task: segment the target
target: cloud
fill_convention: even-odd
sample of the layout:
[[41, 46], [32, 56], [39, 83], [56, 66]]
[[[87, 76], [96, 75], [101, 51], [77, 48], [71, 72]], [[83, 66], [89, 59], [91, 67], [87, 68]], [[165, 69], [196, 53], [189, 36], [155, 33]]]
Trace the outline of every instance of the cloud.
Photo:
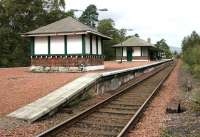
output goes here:
[[89, 4], [95, 4], [99, 8], [107, 8], [110, 10], [106, 12], [100, 12], [100, 19], [105, 18], [112, 18], [115, 22], [117, 28], [131, 28], [135, 31], [128, 33], [131, 34], [138, 33], [142, 38], [146, 39], [150, 36], [154, 43], [162, 38], [166, 39], [170, 46], [176, 46], [180, 47], [183, 37], [188, 35], [194, 30], [200, 33], [200, 20], [199, 15], [200, 11], [199, 4], [200, 6], [200, 1], [196, 0], [66, 0], [66, 9], [80, 9], [84, 10]]

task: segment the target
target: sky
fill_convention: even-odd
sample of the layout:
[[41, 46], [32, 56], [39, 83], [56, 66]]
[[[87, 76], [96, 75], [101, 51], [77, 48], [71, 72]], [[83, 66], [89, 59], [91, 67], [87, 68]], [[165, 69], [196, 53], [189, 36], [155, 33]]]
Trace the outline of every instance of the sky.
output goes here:
[[[181, 42], [184, 36], [190, 35], [194, 29], [198, 34], [200, 31], [200, 0], [66, 0], [66, 10], [75, 9], [85, 10], [86, 7], [91, 4], [95, 4], [98, 9], [105, 8], [109, 10], [105, 12], [99, 12], [99, 19], [112, 18], [115, 22], [116, 28], [120, 29], [123, 28], [130, 29], [134, 30], [128, 32], [129, 35], [137, 33], [139, 34], [141, 38], [147, 40], [147, 38], [151, 38], [152, 43], [155, 43], [163, 38], [167, 41], [168, 45], [175, 47], [181, 47]], [[75, 15], [80, 16], [80, 12]]]

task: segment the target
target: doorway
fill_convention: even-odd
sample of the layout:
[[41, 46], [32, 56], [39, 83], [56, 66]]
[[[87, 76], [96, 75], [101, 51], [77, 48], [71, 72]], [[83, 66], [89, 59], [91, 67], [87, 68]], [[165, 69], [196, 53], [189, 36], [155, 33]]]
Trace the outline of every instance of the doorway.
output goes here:
[[132, 48], [128, 48], [127, 46], [127, 61], [132, 61]]

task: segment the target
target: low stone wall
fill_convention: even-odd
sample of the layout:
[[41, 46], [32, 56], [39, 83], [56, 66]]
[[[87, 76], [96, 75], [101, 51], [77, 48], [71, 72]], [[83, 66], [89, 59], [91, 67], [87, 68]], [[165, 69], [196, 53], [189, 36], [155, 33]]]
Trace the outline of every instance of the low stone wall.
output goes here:
[[170, 61], [164, 61], [158, 62], [148, 65], [139, 67], [135, 69], [134, 68], [126, 69], [119, 71], [121, 70], [111, 72], [107, 72], [103, 73], [101, 79], [98, 80], [95, 84], [92, 89], [94, 94], [95, 92], [97, 95], [102, 94], [108, 91], [113, 91], [115, 90], [124, 84], [132, 80], [133, 80], [141, 75], [145, 75], [144, 76], [151, 74], [148, 72], [156, 71], [160, 69], [169, 65], [169, 64], [173, 62], [169, 60]]

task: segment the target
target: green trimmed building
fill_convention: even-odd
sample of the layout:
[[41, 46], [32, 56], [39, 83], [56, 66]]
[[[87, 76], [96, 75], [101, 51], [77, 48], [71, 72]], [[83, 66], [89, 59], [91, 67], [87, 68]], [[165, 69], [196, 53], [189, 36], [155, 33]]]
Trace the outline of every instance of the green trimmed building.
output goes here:
[[144, 40], [134, 36], [130, 38], [121, 43], [115, 45], [112, 47], [116, 49], [115, 50], [116, 60], [127, 61], [145, 61], [156, 60], [160, 59], [161, 50], [160, 52], [151, 42], [149, 38], [148, 41], [146, 41]]
[[45, 26], [41, 27], [37, 29], [23, 34], [24, 37], [29, 37], [31, 40], [31, 63], [32, 67], [31, 67], [33, 71], [73, 71], [86, 70], [84, 71], [90, 70], [103, 69], [104, 67], [103, 44], [103, 40], [107, 40], [112, 39], [100, 33], [95, 29], [88, 26], [82, 23], [71, 17], [65, 18]]

